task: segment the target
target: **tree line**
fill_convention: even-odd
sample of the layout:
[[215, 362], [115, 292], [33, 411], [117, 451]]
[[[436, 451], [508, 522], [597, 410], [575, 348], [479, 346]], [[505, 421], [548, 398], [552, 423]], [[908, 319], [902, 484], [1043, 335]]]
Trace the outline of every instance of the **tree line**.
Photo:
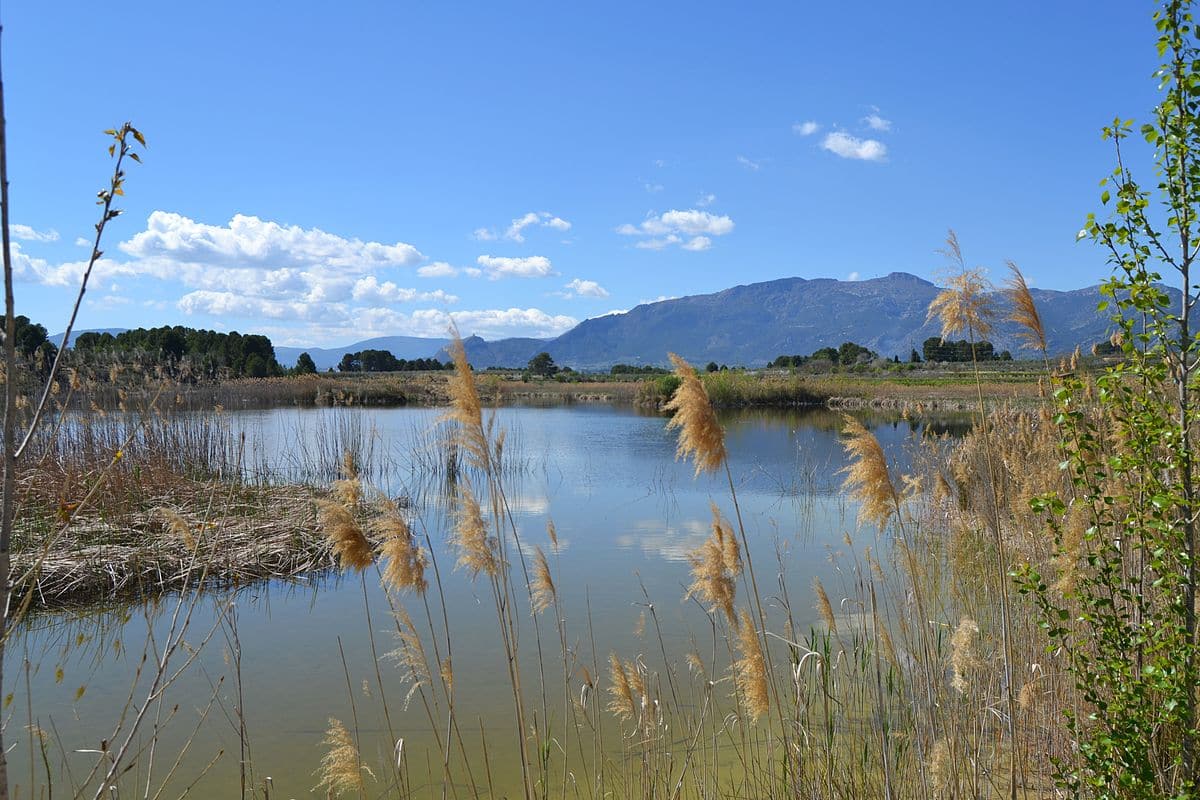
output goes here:
[[85, 364], [102, 360], [104, 356], [117, 356], [122, 362], [164, 367], [173, 378], [209, 379], [276, 376], [285, 372], [276, 359], [273, 345], [268, 337], [257, 334], [241, 334], [236, 331], [227, 333], [181, 326], [162, 326], [153, 328], [139, 328], [115, 334], [91, 332], [80, 334], [72, 345], [73, 357]]
[[[337, 368], [341, 372], [385, 372], [408, 371], [437, 371], [453, 369], [453, 363], [449, 361], [443, 363], [434, 358], [403, 359], [395, 357], [390, 351], [375, 349], [367, 349], [357, 352], [344, 354]], [[307, 356], [307, 353], [302, 353], [296, 366], [299, 373], [301, 365], [300, 360]], [[309, 357], [306, 366], [312, 365], [312, 371], [316, 370]]]

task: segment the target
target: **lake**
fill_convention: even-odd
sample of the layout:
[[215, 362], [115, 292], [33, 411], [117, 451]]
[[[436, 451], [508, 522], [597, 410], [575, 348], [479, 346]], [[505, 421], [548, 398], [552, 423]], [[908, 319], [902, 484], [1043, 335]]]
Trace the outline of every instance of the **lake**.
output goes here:
[[[439, 746], [445, 708], [427, 711], [394, 657], [397, 627], [374, 567], [359, 575], [325, 575], [206, 593], [193, 609], [170, 669], [184, 668], [162, 692], [165, 703], [148, 714], [132, 747], [144, 749], [122, 782], [124, 796], [177, 796], [239, 796], [244, 763], [247, 781], [281, 798], [311, 796], [330, 716], [356, 731], [363, 757], [379, 780], [367, 779], [371, 797], [386, 789], [400, 738], [405, 791], [442, 797]], [[549, 559], [565, 625], [572, 699], [580, 699], [586, 674], [605, 676], [610, 652], [661, 673], [686, 674], [685, 654], [716, 652], [713, 628], [699, 603], [685, 598], [690, 581], [688, 557], [711, 533], [713, 502], [727, 519], [736, 518], [726, 475], [694, 477], [692, 465], [675, 460], [675, 437], [661, 416], [603, 404], [501, 410], [496, 423], [507, 430], [506, 492], [525, 556], [541, 545]], [[489, 779], [497, 795], [519, 793], [512, 695], [490, 586], [457, 568], [449, 545], [447, 505], [433, 469], [441, 409], [290, 409], [228, 413], [229, 424], [246, 435], [247, 464], [281, 479], [324, 481], [332, 477], [327, 455], [351, 443], [358, 449], [365, 479], [411, 506], [415, 529], [433, 543], [450, 632], [460, 740], [451, 749], [470, 763], [477, 784]], [[122, 708], [154, 691], [151, 666], [189, 610], [172, 595], [132, 606], [39, 614], [13, 637], [6, 656], [11, 783], [46, 785], [48, 772], [57, 796], [84, 782], [100, 751], [122, 742], [111, 734]], [[839, 441], [840, 415], [823, 410], [738, 412], [723, 415], [731, 472], [771, 628], [806, 630], [817, 624], [810, 584], [818, 576], [836, 602], [850, 575], [845, 562], [874, 541], [875, 533], [855, 530], [855, 509], [839, 493], [845, 458]], [[536, 630], [525, 608], [518, 651], [530, 706], [562, 725], [564, 660], [552, 609], [541, 616]], [[962, 420], [914, 421], [870, 414], [864, 418], [900, 472], [916, 439], [932, 424], [937, 432], [962, 432]], [[439, 594], [431, 587], [427, 605], [411, 594], [399, 597], [431, 651], [445, 649]], [[547, 745], [556, 760], [573, 746], [563, 734]], [[24, 732], [31, 726], [44, 731], [46, 759]], [[602, 735], [620, 753], [619, 725]], [[552, 519], [560, 545], [553, 551], [546, 529]]]

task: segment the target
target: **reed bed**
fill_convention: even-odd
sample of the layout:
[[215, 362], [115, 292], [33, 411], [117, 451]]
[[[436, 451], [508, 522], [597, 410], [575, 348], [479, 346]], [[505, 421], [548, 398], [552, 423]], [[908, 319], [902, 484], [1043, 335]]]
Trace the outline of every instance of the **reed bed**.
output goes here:
[[19, 549], [14, 559], [14, 571], [21, 578], [12, 587], [18, 603], [29, 592], [33, 608], [51, 608], [179, 591], [198, 581], [208, 588], [241, 585], [267, 579], [289, 579], [330, 568], [334, 563], [327, 540], [318, 533], [316, 508], [320, 499], [314, 491], [301, 487], [252, 487], [231, 491], [226, 484], [203, 486], [194, 501], [181, 508], [178, 494], [160, 497], [161, 503], [137, 518], [116, 523], [94, 513], [83, 513], [62, 529], [50, 549]]

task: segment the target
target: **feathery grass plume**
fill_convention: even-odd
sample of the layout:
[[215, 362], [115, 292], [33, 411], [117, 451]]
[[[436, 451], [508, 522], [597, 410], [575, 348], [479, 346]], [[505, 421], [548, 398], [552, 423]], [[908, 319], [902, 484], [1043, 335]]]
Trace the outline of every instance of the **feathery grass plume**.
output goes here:
[[868, 521], [880, 528], [885, 527], [891, 515], [895, 512], [899, 497], [890, 477], [884, 452], [875, 436], [858, 420], [847, 414], [844, 418], [844, 433], [847, 437], [842, 446], [851, 460], [850, 465], [840, 471], [846, 475], [842, 488], [861, 503], [858, 516], [859, 521]]
[[723, 611], [732, 626], [736, 628], [740, 624], [734, 609], [736, 578], [741, 569], [740, 553], [733, 533], [721, 519], [715, 503], [712, 507], [713, 516], [712, 533], [700, 548], [687, 556], [691, 566], [692, 581], [684, 598], [697, 597], [708, 604], [710, 612]]
[[347, 506], [354, 507], [360, 503], [362, 498], [362, 490], [358, 472], [353, 453], [349, 450], [344, 450], [341, 468], [343, 478], [333, 482], [331, 489], [336, 497]]
[[453, 692], [454, 682], [454, 675], [451, 658], [449, 655], [440, 663], [440, 674], [448, 692]]
[[748, 613], [742, 608], [740, 612], [741, 622], [738, 638], [738, 649], [739, 655], [734, 664], [734, 678], [745, 709], [752, 721], [756, 721], [768, 711], [768, 688], [765, 659], [755, 627]]
[[951, 663], [953, 671], [951, 686], [961, 694], [965, 694], [969, 686], [968, 675], [971, 670], [981, 666], [975, 650], [975, 643], [980, 631], [977, 623], [964, 615], [951, 637]]
[[1014, 262], [1008, 260], [1007, 264], [1011, 274], [1005, 285], [1013, 309], [1008, 319], [1018, 325], [1023, 329], [1019, 336], [1028, 347], [1046, 352], [1047, 348], [1045, 331], [1042, 320], [1023, 274]]
[[836, 636], [838, 633], [838, 629], [830, 600], [824, 588], [822, 583], [818, 577], [814, 577], [812, 583], [813, 589], [817, 599], [817, 608], [828, 629]]
[[[429, 682], [431, 677], [426, 653], [419, 633], [407, 610], [401, 605], [397, 605], [394, 612], [397, 623], [397, 632], [398, 646], [386, 655], [408, 672], [403, 679], [411, 684], [404, 701], [406, 707], [412, 697], [422, 685]], [[448, 665], [442, 665], [443, 674]]]
[[452, 405], [448, 418], [457, 423], [457, 440], [459, 445], [467, 454], [471, 462], [479, 469], [485, 469], [489, 463], [489, 449], [482, 419], [482, 405], [472, 370], [467, 358], [462, 340], [456, 328], [452, 330], [452, 340], [449, 350], [454, 363], [454, 373], [449, 379], [449, 392]]
[[195, 550], [197, 543], [190, 525], [177, 511], [164, 507], [154, 509], [164, 518], [169, 532], [180, 539], [188, 550]]
[[374, 554], [371, 546], [351, 512], [341, 503], [329, 500], [324, 500], [319, 502], [319, 521], [343, 569], [350, 568], [360, 571], [373, 564]]
[[556, 527], [553, 520], [547, 520], [547, 533], [553, 548], [557, 553], [559, 547], [559, 542]]
[[667, 425], [667, 429], [680, 428], [676, 458], [686, 458], [690, 455], [694, 461], [697, 475], [705, 471], [716, 471], [724, 461], [726, 456], [723, 430], [717, 420], [707, 392], [695, 369], [675, 353], [668, 353], [669, 357], [681, 382], [674, 395], [664, 408], [674, 413]]
[[535, 550], [534, 571], [530, 586], [531, 590], [532, 610], [534, 614], [540, 614], [552, 605], [556, 598], [556, 588], [552, 578], [546, 557], [541, 547], [537, 546]]
[[986, 335], [992, 328], [990, 320], [993, 314], [993, 302], [984, 272], [981, 268], [967, 269], [955, 234], [953, 230], [948, 232], [947, 249], [940, 252], [954, 264], [960, 272], [947, 280], [947, 287], [940, 292], [929, 305], [926, 322], [938, 317], [942, 325], [941, 336], [943, 341], [955, 334], [966, 332], [974, 336]]
[[422, 595], [427, 590], [428, 584], [425, 575], [427, 560], [426, 554], [417, 542], [406, 520], [392, 501], [385, 498], [381, 502], [380, 513], [375, 516], [371, 524], [373, 532], [382, 543], [380, 553], [388, 560], [382, 574], [383, 583], [397, 591], [411, 589]]
[[637, 713], [637, 707], [628, 675], [620, 660], [615, 653], [610, 653], [610, 684], [609, 688], [610, 698], [608, 705], [609, 711], [622, 720], [629, 720], [635, 717]]
[[329, 721], [329, 728], [322, 743], [328, 750], [322, 760], [318, 772], [320, 780], [314, 790], [326, 788], [329, 794], [339, 796], [346, 792], [365, 792], [364, 772], [374, 778], [373, 774], [367, 765], [362, 761], [357, 748], [349, 732], [341, 722], [331, 717]]
[[458, 500], [455, 516], [455, 526], [452, 538], [459, 551], [457, 566], [467, 568], [475, 578], [481, 571], [491, 577], [497, 574], [499, 568], [495, 540], [488, 536], [479, 504], [467, 480], [462, 480], [458, 485]]

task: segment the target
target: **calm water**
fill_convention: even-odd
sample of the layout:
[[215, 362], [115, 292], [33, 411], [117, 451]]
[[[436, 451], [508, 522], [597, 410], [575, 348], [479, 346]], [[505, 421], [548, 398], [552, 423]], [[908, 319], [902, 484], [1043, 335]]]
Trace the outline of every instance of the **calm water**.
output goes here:
[[[272, 797], [309, 797], [329, 716], [359, 727], [366, 762], [386, 764], [394, 746], [381, 703], [370, 634], [373, 630], [393, 732], [404, 744], [411, 784], [419, 789], [434, 768], [428, 719], [416, 698], [406, 709], [401, 670], [383, 654], [395, 648], [395, 627], [374, 569], [362, 577], [314, 576], [306, 582], [262, 585], [207, 597], [194, 612], [176, 666], [209, 637], [198, 656], [165, 691], [166, 709], [143, 722], [142, 746], [157, 723], [164, 732], [156, 753], [144, 752], [125, 782], [127, 796], [153, 795], [196, 730], [165, 797], [176, 797], [194, 781], [193, 796], [237, 796], [239, 782], [238, 708], [244, 716], [254, 780], [273, 777]], [[503, 409], [499, 414], [514, 467], [507, 487], [525, 548], [549, 546], [546, 523], [554, 520], [561, 552], [551, 563], [561, 596], [571, 649], [582, 664], [605, 663], [610, 650], [661, 669], [663, 658], [651, 624], [642, 636], [636, 629], [649, 597], [662, 625], [667, 659], [677, 664], [692, 646], [712, 648], [709, 625], [695, 603], [683, 602], [689, 580], [687, 558], [711, 530], [710, 501], [732, 518], [727, 478], [694, 478], [691, 466], [675, 460], [675, 439], [660, 417], [607, 406]], [[446, 545], [445, 513], [429, 471], [440, 411], [426, 409], [250, 411], [231, 415], [232, 424], [247, 433], [247, 460], [258, 468], [305, 481], [323, 477], [320, 455], [354, 442], [371, 480], [392, 495], [412, 497], [437, 550], [452, 638], [459, 719], [472, 722], [470, 751], [486, 736], [496, 781], [514, 780], [511, 697], [490, 593], [456, 569]], [[30, 722], [45, 731], [56, 796], [88, 774], [101, 747], [131, 692], [141, 699], [152, 689], [144, 666], [136, 683], [144, 646], [161, 653], [177, 607], [174, 597], [141, 606], [40, 616], [10, 644], [8, 659], [10, 769], [13, 783], [45, 783], [45, 766], [22, 732]], [[839, 416], [825, 411], [736, 413], [724, 417], [733, 476], [764, 594], [780, 597], [776, 576], [781, 574], [801, 630], [813, 622], [810, 583], [818, 575], [834, 595], [845, 578], [838, 563], [845, 533], [854, 531], [854, 513], [837, 492], [845, 460], [838, 439]], [[902, 468], [920, 424], [881, 417], [867, 418], [896, 467]], [[561, 673], [557, 635], [548, 614], [541, 625], [550, 687]], [[538, 686], [533, 627], [527, 621], [521, 644], [527, 686]], [[417, 598], [405, 597], [405, 605], [421, 625], [426, 613]], [[218, 608], [233, 602], [233, 624], [218, 625]], [[767, 612], [782, 620], [777, 600]]]

